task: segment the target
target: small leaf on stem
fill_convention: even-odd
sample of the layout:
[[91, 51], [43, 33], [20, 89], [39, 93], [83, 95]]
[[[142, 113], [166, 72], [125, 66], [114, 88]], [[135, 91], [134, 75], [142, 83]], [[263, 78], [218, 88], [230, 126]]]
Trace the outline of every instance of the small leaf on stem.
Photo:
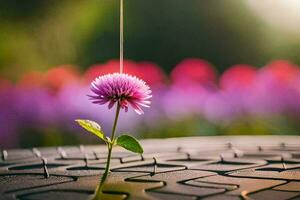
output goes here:
[[143, 153], [143, 149], [139, 142], [138, 143], [137, 139], [129, 135], [123, 135], [119, 136], [116, 140], [116, 144], [132, 152], [141, 154]]
[[78, 124], [86, 130], [92, 133], [101, 139], [107, 142], [107, 140], [102, 130], [101, 129], [100, 125], [96, 122], [90, 120], [86, 120], [79, 119], [75, 120]]

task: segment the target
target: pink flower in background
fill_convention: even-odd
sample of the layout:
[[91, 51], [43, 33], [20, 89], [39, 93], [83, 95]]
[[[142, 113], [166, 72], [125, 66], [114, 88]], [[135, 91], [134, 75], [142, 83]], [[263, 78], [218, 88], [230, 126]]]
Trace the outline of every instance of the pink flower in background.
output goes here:
[[32, 72], [28, 72], [22, 75], [17, 85], [20, 87], [24, 88], [37, 87], [45, 87], [46, 85], [45, 81], [45, 77], [44, 73], [36, 71], [30, 71]]
[[2, 88], [3, 89], [4, 89], [12, 87], [12, 83], [8, 80], [0, 78], [0, 92]]
[[195, 58], [190, 58], [184, 60], [178, 64], [176, 66], [173, 70], [171, 74], [171, 77], [172, 81], [185, 87], [191, 83], [195, 83], [203, 85], [214, 85], [217, 79], [217, 77], [216, 72], [214, 68], [211, 64], [204, 60]]
[[80, 81], [80, 73], [76, 70], [76, 66], [70, 65], [63, 65], [61, 66], [57, 66], [52, 68], [45, 72], [35, 71], [28, 72], [22, 75], [22, 76], [18, 82], [18, 86], [24, 88], [38, 88], [36, 87], [42, 88], [52, 93], [53, 94], [57, 94], [61, 89], [67, 85], [70, 85]]
[[220, 87], [223, 89], [230, 89], [234, 90], [241, 89], [248, 89], [254, 86], [255, 81], [257, 73], [257, 71], [255, 67], [249, 65], [243, 64], [238, 64], [240, 65], [235, 65], [226, 70], [221, 76], [220, 79]]
[[142, 80], [137, 78], [137, 77], [126, 74], [113, 73], [115, 74], [110, 74], [98, 77], [92, 82], [91, 87], [92, 92], [96, 95], [89, 95], [89, 96], [93, 103], [102, 105], [108, 103], [109, 109], [113, 107], [115, 103], [119, 103], [122, 109], [128, 110], [129, 105], [139, 114], [143, 114], [141, 107], [149, 107], [150, 103], [149, 99], [152, 97], [150, 87]]
[[266, 73], [270, 76], [275, 80], [281, 84], [290, 84], [292, 81], [300, 76], [300, 71], [299, 66], [296, 65], [286, 60], [276, 60], [268, 64], [262, 69], [262, 73]]
[[[165, 83], [167, 78], [166, 76], [159, 66], [151, 62], [135, 62], [131, 60], [124, 60], [124, 73], [129, 74], [135, 76], [144, 80], [151, 86], [155, 86], [160, 85]], [[119, 60], [109, 60], [109, 61], [103, 64], [99, 64], [91, 66], [86, 72], [83, 77], [83, 79], [85, 83], [89, 83], [99, 76], [111, 73], [113, 73], [119, 70], [120, 64]]]
[[80, 77], [80, 75], [78, 71], [76, 70], [76, 66], [70, 65], [61, 65], [63, 66], [58, 66], [47, 71], [47, 72], [45, 75], [45, 79], [48, 88], [54, 90], [54, 91], [58, 91], [63, 87], [69, 84], [70, 85], [75, 83], [79, 81]]
[[[112, 59], [114, 60], [110, 60], [103, 64], [96, 64], [91, 66], [85, 73], [83, 78], [85, 83], [86, 82], [89, 83], [98, 77], [107, 74], [111, 74], [117, 71], [119, 71], [120, 65], [120, 61], [118, 60]], [[128, 60], [124, 60], [124, 73], [137, 76], [139, 69], [137, 65], [134, 61]], [[141, 78], [143, 77], [138, 77]]]
[[167, 78], [162, 69], [157, 64], [150, 62], [144, 62], [146, 61], [137, 63], [140, 70], [139, 69], [139, 74], [135, 74], [137, 75], [137, 77], [141, 78], [147, 82], [150, 86], [157, 86], [162, 85], [165, 83], [166, 83]]

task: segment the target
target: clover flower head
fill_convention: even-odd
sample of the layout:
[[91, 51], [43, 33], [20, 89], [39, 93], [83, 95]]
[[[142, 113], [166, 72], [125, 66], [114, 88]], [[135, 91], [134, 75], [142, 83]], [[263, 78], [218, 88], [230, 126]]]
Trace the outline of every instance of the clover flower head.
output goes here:
[[134, 76], [126, 74], [116, 73], [112, 73], [114, 74], [109, 74], [100, 76], [94, 80], [91, 84], [91, 91], [95, 94], [89, 96], [93, 103], [101, 105], [108, 103], [108, 108], [111, 109], [117, 102], [123, 110], [124, 108], [127, 113], [128, 107], [131, 106], [139, 115], [144, 113], [141, 107], [150, 107], [150, 98], [152, 97], [150, 87], [142, 80]]

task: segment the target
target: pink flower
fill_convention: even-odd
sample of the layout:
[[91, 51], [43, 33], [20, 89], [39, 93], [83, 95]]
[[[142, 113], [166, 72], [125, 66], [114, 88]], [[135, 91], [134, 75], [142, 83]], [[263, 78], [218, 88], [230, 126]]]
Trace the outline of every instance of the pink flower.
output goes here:
[[126, 74], [115, 73], [113, 74], [109, 74], [100, 76], [94, 80], [91, 84], [91, 91], [96, 95], [89, 95], [90, 99], [93, 103], [102, 105], [108, 103], [108, 107], [109, 109], [113, 107], [115, 103], [119, 103], [120, 107], [127, 112], [129, 104], [138, 114], [143, 114], [141, 107], [149, 107], [150, 103], [149, 99], [152, 97], [150, 87], [142, 80], [134, 76]]
[[[124, 60], [124, 72], [128, 74], [136, 76], [146, 81], [148, 85], [153, 86], [158, 86], [166, 82], [166, 77], [164, 73], [159, 66], [153, 63], [149, 62], [135, 62], [131, 60]], [[120, 61], [118, 60], [113, 59], [103, 64], [99, 64], [91, 66], [85, 73], [83, 78], [85, 82], [90, 82], [100, 75], [104, 75], [109, 73], [113, 73], [119, 70], [120, 65]]]
[[211, 64], [204, 60], [195, 58], [189, 58], [182, 61], [178, 64], [174, 68], [171, 73], [171, 78], [175, 83], [179, 83], [184, 86], [185, 88], [187, 83], [199, 83], [202, 85], [214, 85], [217, 79], [217, 76], [215, 70]]
[[222, 89], [229, 90], [234, 90], [241, 89], [241, 90], [253, 88], [254, 85], [256, 80], [257, 75], [257, 71], [255, 67], [249, 65], [243, 64], [239, 64], [233, 66], [228, 69], [221, 75], [220, 80], [220, 86]]

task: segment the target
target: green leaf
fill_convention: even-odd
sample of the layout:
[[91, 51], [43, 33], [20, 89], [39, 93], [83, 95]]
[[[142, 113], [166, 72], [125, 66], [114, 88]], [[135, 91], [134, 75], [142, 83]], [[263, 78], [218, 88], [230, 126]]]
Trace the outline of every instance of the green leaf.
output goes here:
[[129, 135], [123, 135], [119, 136], [116, 140], [116, 144], [132, 152], [141, 154], [143, 153], [143, 149], [139, 142], [138, 143], [137, 139]]
[[78, 124], [86, 130], [92, 133], [101, 139], [105, 141], [107, 141], [107, 140], [102, 130], [101, 129], [100, 125], [96, 122], [90, 120], [86, 120], [78, 119], [76, 120], [75, 120]]

